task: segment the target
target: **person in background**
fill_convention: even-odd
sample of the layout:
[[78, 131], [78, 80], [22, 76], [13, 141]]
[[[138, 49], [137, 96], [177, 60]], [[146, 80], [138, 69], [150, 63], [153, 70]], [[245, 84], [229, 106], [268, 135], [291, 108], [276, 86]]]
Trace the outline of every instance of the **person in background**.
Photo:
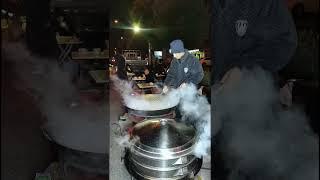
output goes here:
[[149, 70], [151, 69], [150, 68], [146, 66], [144, 69], [144, 74], [142, 76], [147, 79], [144, 81], [147, 83], [154, 83], [155, 81], [155, 76], [153, 72]]
[[175, 40], [170, 43], [170, 50], [174, 57], [169, 68], [166, 78], [164, 82], [163, 93], [167, 93], [170, 87], [171, 88], [182, 88], [186, 86], [186, 84], [190, 83], [196, 85], [196, 86], [200, 83], [203, 78], [204, 74], [203, 69], [198, 59], [193, 55], [188, 52], [184, 47], [184, 45], [182, 41], [178, 39], [179, 40]]
[[54, 25], [56, 33], [61, 36], [77, 36], [75, 30], [71, 21], [71, 19], [68, 19], [66, 14], [64, 14], [64, 13], [61, 9], [57, 8], [55, 10], [54, 21]]
[[[122, 54], [122, 50], [121, 48], [117, 48], [115, 52], [114, 58], [115, 60], [116, 70], [117, 68], [116, 73], [117, 75], [120, 80], [128, 80], [127, 72], [127, 68], [124, 56]], [[120, 119], [124, 119], [128, 118], [128, 111], [127, 107], [124, 106], [123, 109], [124, 109], [124, 113], [121, 117], [120, 115]]]
[[134, 73], [133, 72], [130, 65], [128, 64], [126, 64], [126, 71], [130, 73]]
[[204, 64], [202, 64], [202, 66], [204, 70], [204, 76], [201, 82], [200, 83], [200, 88], [198, 89], [198, 93], [203, 95], [207, 96], [209, 102], [211, 102], [210, 93], [210, 81], [211, 73], [209, 69], [211, 67], [209, 67]]
[[126, 64], [125, 59], [121, 54], [121, 50], [119, 49], [118, 48], [115, 52], [115, 57], [114, 55], [116, 65], [117, 67], [117, 74], [118, 78], [122, 80], [126, 80], [128, 79], [126, 69]]
[[200, 59], [200, 63], [203, 65], [206, 65], [205, 58], [204, 57]]
[[156, 69], [156, 73], [160, 75], [161, 74], [165, 74], [166, 73], [165, 66], [162, 59], [160, 59], [158, 64], [157, 65]]

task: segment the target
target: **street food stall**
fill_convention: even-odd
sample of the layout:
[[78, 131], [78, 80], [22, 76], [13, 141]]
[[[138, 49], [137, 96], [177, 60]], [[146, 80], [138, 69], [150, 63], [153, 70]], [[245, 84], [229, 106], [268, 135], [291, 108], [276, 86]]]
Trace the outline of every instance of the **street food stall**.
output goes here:
[[[193, 155], [193, 151], [197, 137], [196, 129], [192, 126], [184, 123], [175, 118], [175, 110], [178, 106], [179, 100], [173, 101], [171, 96], [159, 94], [131, 94], [137, 100], [125, 102], [128, 112], [128, 117], [125, 119], [121, 119], [112, 122], [110, 134], [111, 141], [110, 158], [110, 162], [113, 162], [111, 167], [110, 178], [135, 179], [200, 179], [205, 174], [210, 172], [210, 164], [204, 163], [202, 158], [198, 158]], [[130, 143], [125, 145], [118, 142]]]

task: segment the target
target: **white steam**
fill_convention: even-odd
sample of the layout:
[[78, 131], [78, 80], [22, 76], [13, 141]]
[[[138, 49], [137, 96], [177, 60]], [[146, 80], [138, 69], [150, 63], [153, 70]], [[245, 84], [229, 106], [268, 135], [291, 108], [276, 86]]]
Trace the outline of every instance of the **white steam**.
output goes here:
[[132, 109], [139, 110], [160, 110], [170, 108], [175, 106], [179, 103], [180, 97], [178, 92], [177, 91], [173, 91], [169, 94], [157, 97], [155, 96], [143, 96], [135, 95], [132, 86], [132, 82], [121, 80], [114, 76], [110, 77], [113, 81], [114, 85], [121, 94], [122, 97], [125, 105], [130, 108]]
[[227, 166], [232, 171], [229, 175], [229, 180], [241, 179], [246, 176], [252, 179], [294, 179], [301, 180], [306, 179], [311, 180], [315, 180], [319, 178], [319, 160], [319, 142], [318, 138], [311, 130], [303, 113], [294, 108], [290, 110], [283, 110], [278, 101], [279, 97], [270, 75], [260, 69], [255, 69], [251, 70], [243, 70], [242, 76], [240, 82], [232, 89], [227, 89], [214, 99], [216, 104], [215, 113], [219, 115], [214, 121], [223, 121], [218, 147], [224, 154], [224, 160]]
[[195, 144], [194, 151], [194, 155], [198, 157], [205, 156], [205, 159], [210, 159], [211, 135], [211, 109], [206, 97], [198, 94], [198, 91], [194, 85], [189, 84], [184, 88], [170, 90], [166, 95], [161, 95], [158, 101], [149, 101], [142, 96], [137, 96], [131, 95], [133, 91], [131, 82], [120, 80], [117, 78], [113, 77], [113, 81], [115, 85], [121, 94], [125, 104], [129, 107], [133, 109], [140, 110], [156, 110], [169, 108], [178, 105], [180, 101], [180, 110], [182, 114], [182, 120], [192, 124], [196, 127], [197, 131], [198, 138]]
[[129, 149], [133, 148], [133, 147], [136, 143], [137, 141], [138, 143], [139, 139], [138, 137], [131, 138], [129, 134], [122, 136], [120, 136], [116, 137], [115, 140], [119, 146], [123, 147], [124, 148], [129, 148]]
[[185, 87], [185, 88], [180, 90], [181, 101], [180, 102], [180, 108], [183, 120], [186, 120], [194, 125], [197, 129], [198, 139], [195, 145], [194, 152], [195, 156], [200, 157], [204, 156], [204, 159], [210, 159], [211, 136], [211, 107], [207, 100], [205, 96], [199, 95], [197, 90], [194, 85], [190, 84]]
[[47, 119], [47, 123], [45, 126], [51, 137], [58, 143], [64, 146], [74, 149], [98, 153], [104, 153], [108, 152], [108, 129], [107, 109], [106, 102], [87, 104], [81, 102], [81, 96], [71, 82], [71, 76], [60, 67], [59, 67], [56, 59], [50, 59], [42, 58], [31, 55], [24, 45], [20, 43], [4, 44], [3, 47], [3, 55], [9, 60], [15, 64], [15, 69], [21, 81], [17, 82], [16, 87], [28, 92], [35, 97], [43, 114]]
[[122, 136], [115, 138], [115, 141], [122, 147], [131, 147], [132, 145], [130, 138], [130, 135], [128, 134], [124, 136]]

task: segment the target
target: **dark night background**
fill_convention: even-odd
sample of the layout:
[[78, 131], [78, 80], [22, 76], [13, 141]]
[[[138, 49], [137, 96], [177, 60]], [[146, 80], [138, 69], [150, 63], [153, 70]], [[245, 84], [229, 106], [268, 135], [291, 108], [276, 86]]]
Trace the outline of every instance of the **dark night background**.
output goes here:
[[[133, 42], [135, 47], [147, 48], [147, 41], [150, 41], [154, 49], [168, 48], [170, 41], [176, 38], [180, 38], [184, 40], [185, 45], [187, 49], [201, 48], [208, 47], [209, 35], [209, 10], [207, 2], [203, 1], [196, 1], [188, 0], [183, 2], [178, 0], [168, 1], [154, 0], [156, 1], [147, 1], [141, 0], [131, 1], [126, 0], [122, 1], [113, 2], [111, 10], [112, 17], [110, 18], [119, 20], [118, 24], [113, 24], [112, 32], [114, 32], [114, 36], [109, 37], [114, 38], [113, 42], [116, 42], [120, 35], [124, 36], [126, 41], [125, 46], [130, 47]], [[142, 28], [150, 29], [135, 35], [130, 31], [122, 29], [121, 28], [126, 26], [130, 26], [134, 22], [140, 22]]]

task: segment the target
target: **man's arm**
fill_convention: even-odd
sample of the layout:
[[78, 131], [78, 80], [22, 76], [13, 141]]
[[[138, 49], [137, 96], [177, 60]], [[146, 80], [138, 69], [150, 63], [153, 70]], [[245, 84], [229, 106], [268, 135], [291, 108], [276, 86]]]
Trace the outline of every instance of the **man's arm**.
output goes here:
[[171, 65], [170, 63], [169, 71], [167, 73], [166, 80], [165, 78], [164, 84], [167, 86], [173, 86], [174, 84], [176, 74], [177, 70], [177, 68], [175, 60], [172, 60]]
[[204, 74], [202, 66], [200, 62], [197, 58], [194, 57], [193, 60], [194, 61], [193, 66], [194, 69], [190, 72], [192, 73], [190, 78], [189, 78], [187, 83], [192, 83], [196, 85], [198, 85], [202, 80], [204, 76]]
[[296, 49], [297, 45], [297, 37], [295, 25], [289, 12], [283, 1], [279, 0], [268, 0], [262, 9], [255, 29], [250, 35], [256, 40], [256, 45], [241, 54], [239, 60], [233, 61], [236, 63], [232, 66], [246, 66], [259, 65], [263, 67], [263, 68], [272, 72], [276, 72], [282, 69], [286, 65], [288, 64]]

